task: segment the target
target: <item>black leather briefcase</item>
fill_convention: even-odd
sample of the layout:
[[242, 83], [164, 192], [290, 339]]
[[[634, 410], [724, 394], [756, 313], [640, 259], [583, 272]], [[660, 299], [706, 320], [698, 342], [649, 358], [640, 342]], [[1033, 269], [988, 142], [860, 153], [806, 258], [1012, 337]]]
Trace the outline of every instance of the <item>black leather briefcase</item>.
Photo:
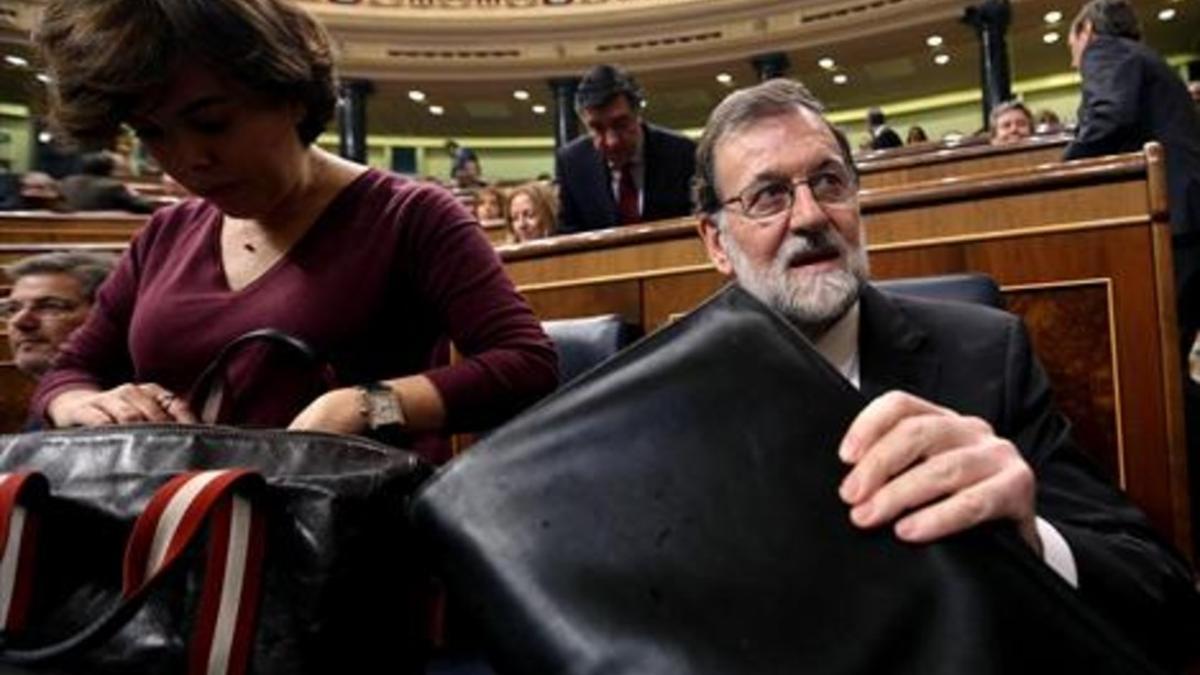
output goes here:
[[1124, 673], [1152, 672], [1152, 668], [1074, 595], [1074, 591], [1020, 542], [1012, 528], [991, 525], [937, 544], [917, 546], [900, 543], [887, 528], [866, 532], [853, 527], [836, 490], [846, 470], [836, 456], [837, 443], [865, 400], [828, 365], [787, 322], [737, 287], [728, 288], [687, 317], [633, 346], [484, 440], [423, 487], [412, 510], [419, 527], [435, 546], [450, 590], [477, 621], [499, 673], [655, 674], [860, 673], [958, 674], [1051, 672]]

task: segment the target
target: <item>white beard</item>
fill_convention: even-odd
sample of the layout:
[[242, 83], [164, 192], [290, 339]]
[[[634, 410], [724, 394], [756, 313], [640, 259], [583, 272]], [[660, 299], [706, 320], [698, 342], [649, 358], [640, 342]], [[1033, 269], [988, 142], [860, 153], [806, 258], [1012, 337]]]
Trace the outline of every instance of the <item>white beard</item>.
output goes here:
[[[731, 235], [724, 229], [720, 230], [721, 241], [739, 284], [752, 295], [788, 318], [799, 329], [811, 338], [819, 337], [855, 304], [868, 277], [868, 262], [862, 245], [852, 246], [833, 228], [828, 229], [793, 233], [784, 241], [769, 267], [760, 268], [753, 265]], [[816, 274], [790, 275], [789, 260], [815, 246], [836, 246], [845, 261], [845, 267]]]

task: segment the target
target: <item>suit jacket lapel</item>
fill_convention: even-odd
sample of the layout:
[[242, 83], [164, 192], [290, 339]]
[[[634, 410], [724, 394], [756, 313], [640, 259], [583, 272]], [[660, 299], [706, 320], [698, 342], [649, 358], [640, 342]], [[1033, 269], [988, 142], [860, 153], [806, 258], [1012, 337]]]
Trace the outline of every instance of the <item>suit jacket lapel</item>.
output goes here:
[[870, 400], [892, 389], [904, 390], [924, 398], [932, 398], [939, 378], [940, 364], [929, 351], [927, 334], [908, 318], [902, 309], [886, 295], [868, 284], [861, 295], [859, 341], [861, 390]]
[[589, 150], [591, 175], [580, 184], [587, 185], [591, 198], [591, 204], [602, 205], [606, 215], [602, 218], [596, 216], [602, 227], [612, 227], [618, 223], [617, 205], [611, 190], [612, 180], [612, 175], [602, 155], [590, 141], [587, 146]]

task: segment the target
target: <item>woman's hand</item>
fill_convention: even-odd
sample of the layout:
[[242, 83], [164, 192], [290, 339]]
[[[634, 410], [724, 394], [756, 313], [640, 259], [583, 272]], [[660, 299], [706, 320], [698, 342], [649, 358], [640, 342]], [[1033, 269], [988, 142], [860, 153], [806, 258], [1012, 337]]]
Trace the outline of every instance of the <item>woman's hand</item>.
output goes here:
[[189, 408], [187, 403], [168, 390], [156, 384], [150, 383], [137, 384], [127, 383], [106, 391], [82, 390], [69, 390], [55, 397], [47, 407], [47, 414], [54, 427], [84, 426], [88, 427], [119, 424], [175, 422], [187, 424], [197, 423], [197, 419]]
[[361, 434], [367, 429], [366, 418], [363, 412], [363, 394], [358, 388], [341, 388], [326, 392], [309, 404], [289, 425], [289, 430], [318, 431], [346, 434]]

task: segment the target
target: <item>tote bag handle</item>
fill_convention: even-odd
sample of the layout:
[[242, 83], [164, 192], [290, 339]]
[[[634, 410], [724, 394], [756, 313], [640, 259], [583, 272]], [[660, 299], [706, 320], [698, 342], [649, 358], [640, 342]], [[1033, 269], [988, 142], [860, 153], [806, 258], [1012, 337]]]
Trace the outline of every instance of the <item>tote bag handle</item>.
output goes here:
[[[157, 490], [134, 525], [124, 553], [121, 597], [101, 616], [75, 634], [55, 644], [27, 649], [10, 649], [0, 644], [0, 660], [17, 665], [50, 663], [84, 651], [105, 641], [128, 622], [169, 575], [181, 568], [182, 554], [198, 540], [206, 525], [209, 533], [204, 578], [188, 651], [189, 673], [241, 675], [248, 669], [258, 604], [267, 527], [260, 498], [266, 483], [258, 473], [243, 469], [182, 472]], [[14, 528], [23, 493], [34, 495], [45, 490], [46, 480], [38, 474], [0, 474], [0, 535], [6, 541], [0, 561], [0, 576], [9, 563], [9, 542], [22, 538], [20, 528]], [[31, 593], [32, 574], [18, 575], [13, 585], [0, 584], [0, 606], [21, 607]], [[5, 634], [15, 633], [19, 625], [8, 623]], [[19, 550], [15, 555], [18, 560], [27, 553]]]

